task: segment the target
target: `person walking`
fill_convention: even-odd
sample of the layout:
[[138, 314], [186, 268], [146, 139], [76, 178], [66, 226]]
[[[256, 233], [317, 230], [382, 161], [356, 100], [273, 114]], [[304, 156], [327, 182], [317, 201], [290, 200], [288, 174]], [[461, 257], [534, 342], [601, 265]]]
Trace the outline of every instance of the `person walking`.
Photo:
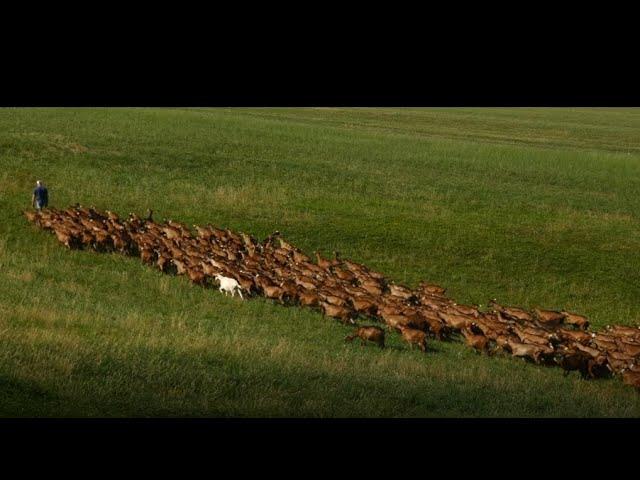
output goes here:
[[32, 199], [32, 206], [39, 210], [43, 208], [48, 206], [48, 191], [46, 187], [42, 183], [39, 179], [36, 183], [36, 187], [33, 192]]

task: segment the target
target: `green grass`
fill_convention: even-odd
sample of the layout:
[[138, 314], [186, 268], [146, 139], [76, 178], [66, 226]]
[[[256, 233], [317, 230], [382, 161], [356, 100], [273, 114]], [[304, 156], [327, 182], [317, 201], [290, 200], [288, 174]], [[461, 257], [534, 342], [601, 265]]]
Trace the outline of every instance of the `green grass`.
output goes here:
[[244, 302], [192, 286], [183, 278], [167, 277], [131, 258], [63, 249], [53, 236], [34, 229], [19, 213], [28, 206], [34, 182], [41, 177], [50, 188], [51, 204], [60, 208], [76, 202], [124, 213], [154, 208], [157, 219], [170, 218], [191, 223], [209, 223], [251, 233], [260, 238], [277, 229], [305, 251], [339, 252], [412, 287], [424, 279], [442, 284], [460, 302], [484, 304], [495, 296], [503, 304], [569, 309], [589, 316], [596, 329], [610, 323], [633, 324], [640, 315], [640, 109], [329, 109], [0, 109], [0, 416], [302, 416], [306, 417], [445, 416], [640, 416], [640, 395], [619, 380], [581, 381], [576, 373], [564, 378], [561, 369], [536, 366], [511, 358], [478, 356], [458, 343], [432, 342], [428, 354], [409, 350], [394, 334], [386, 351], [342, 342], [349, 329], [313, 311], [282, 307], [261, 299]]

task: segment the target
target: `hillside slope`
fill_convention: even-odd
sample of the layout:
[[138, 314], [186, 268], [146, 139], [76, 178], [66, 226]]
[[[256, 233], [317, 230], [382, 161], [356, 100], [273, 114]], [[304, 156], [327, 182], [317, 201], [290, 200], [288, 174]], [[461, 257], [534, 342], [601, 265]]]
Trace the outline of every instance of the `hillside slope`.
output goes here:
[[394, 335], [386, 351], [342, 343], [350, 329], [311, 311], [278, 306], [261, 299], [244, 302], [190, 286], [184, 278], [169, 278], [126, 257], [64, 250], [53, 237], [30, 227], [19, 212], [28, 206], [33, 183], [40, 177], [49, 185], [52, 204], [62, 207], [77, 202], [123, 213], [154, 208], [157, 218], [230, 227], [262, 238], [276, 229], [305, 251], [339, 252], [412, 287], [424, 279], [440, 283], [459, 302], [484, 304], [495, 296], [503, 304], [569, 309], [589, 316], [596, 329], [610, 323], [633, 324], [640, 314], [640, 221], [640, 110], [611, 109], [0, 109], [0, 406], [1, 416], [639, 416], [640, 396], [617, 380], [585, 382], [558, 369], [534, 366], [509, 358], [482, 358], [457, 343], [432, 342], [429, 354], [410, 350]]

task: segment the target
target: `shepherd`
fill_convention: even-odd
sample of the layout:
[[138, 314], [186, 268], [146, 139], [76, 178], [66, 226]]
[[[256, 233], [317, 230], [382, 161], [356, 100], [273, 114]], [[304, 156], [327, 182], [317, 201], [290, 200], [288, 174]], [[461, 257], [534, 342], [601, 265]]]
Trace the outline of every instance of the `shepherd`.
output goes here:
[[32, 199], [32, 206], [36, 208], [39, 212], [43, 208], [48, 206], [48, 191], [46, 187], [42, 183], [39, 179], [36, 183], [36, 187], [33, 192]]

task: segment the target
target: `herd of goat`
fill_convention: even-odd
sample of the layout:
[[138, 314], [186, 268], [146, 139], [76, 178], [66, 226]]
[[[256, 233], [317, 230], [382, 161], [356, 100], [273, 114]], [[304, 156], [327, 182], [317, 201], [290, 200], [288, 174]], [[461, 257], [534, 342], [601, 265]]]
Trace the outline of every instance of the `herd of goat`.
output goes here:
[[[195, 285], [206, 286], [216, 282], [222, 292], [247, 296], [262, 295], [281, 303], [317, 308], [327, 315], [348, 324], [356, 324], [356, 319], [365, 318], [382, 322], [388, 332], [397, 331], [407, 343], [426, 352], [428, 336], [444, 339], [460, 333], [466, 344], [477, 351], [491, 354], [501, 351], [541, 364], [558, 365], [567, 373], [578, 370], [584, 378], [597, 378], [619, 374], [625, 383], [640, 389], [640, 327], [612, 326], [601, 332], [590, 332], [588, 320], [583, 316], [565, 311], [535, 309], [531, 312], [521, 308], [502, 306], [492, 299], [489, 311], [481, 311], [479, 307], [459, 304], [446, 296], [444, 287], [424, 282], [413, 290], [388, 280], [384, 275], [358, 263], [343, 258], [335, 251], [335, 259], [328, 259], [315, 252], [316, 261], [283, 239], [277, 231], [261, 242], [247, 234], [219, 228], [194, 226], [195, 232], [186, 225], [170, 220], [160, 223], [153, 221], [151, 210], [145, 219], [131, 213], [125, 221], [115, 213], [77, 205], [63, 210], [51, 208], [25, 212], [28, 220], [40, 227], [54, 232], [59, 242], [70, 248], [90, 248], [100, 252], [115, 252], [140, 257], [143, 263], [155, 266], [163, 272], [187, 276]], [[385, 329], [370, 325], [360, 327], [344, 340], [360, 339], [363, 345], [369, 340], [384, 349]]]

